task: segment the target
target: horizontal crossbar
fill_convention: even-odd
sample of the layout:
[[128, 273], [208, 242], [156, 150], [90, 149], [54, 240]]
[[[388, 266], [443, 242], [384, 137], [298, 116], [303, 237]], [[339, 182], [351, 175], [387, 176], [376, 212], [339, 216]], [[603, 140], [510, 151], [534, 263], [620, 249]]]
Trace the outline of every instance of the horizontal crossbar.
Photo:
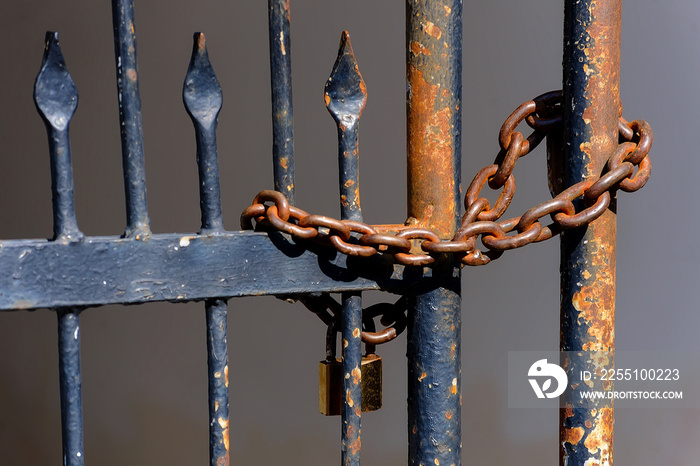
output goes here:
[[12, 240], [0, 242], [0, 310], [70, 307], [87, 307], [111, 304], [134, 304], [159, 301], [182, 302], [215, 298], [262, 295], [291, 295], [309, 293], [380, 289], [401, 293], [421, 282], [422, 287], [431, 285], [424, 275], [434, 274], [433, 270], [420, 267], [403, 267], [384, 257], [359, 258], [349, 257], [314, 243], [297, 244], [286, 234], [274, 232], [227, 232], [219, 235], [175, 234], [157, 234], [143, 240], [115, 237], [88, 237], [79, 242], [67, 242], [40, 240]]

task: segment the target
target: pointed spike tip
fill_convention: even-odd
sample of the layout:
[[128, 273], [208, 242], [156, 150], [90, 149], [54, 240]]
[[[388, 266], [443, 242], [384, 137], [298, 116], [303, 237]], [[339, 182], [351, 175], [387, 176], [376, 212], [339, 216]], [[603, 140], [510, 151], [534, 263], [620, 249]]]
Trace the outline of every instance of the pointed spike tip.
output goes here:
[[59, 33], [55, 31], [47, 31], [45, 35], [45, 45], [46, 49], [47, 49], [54, 44], [59, 45]]
[[367, 100], [367, 89], [359, 69], [352, 47], [348, 31], [342, 31], [338, 56], [325, 87], [325, 102], [329, 111], [337, 122], [347, 128], [356, 124], [361, 115]]
[[201, 50], [206, 50], [206, 38], [203, 32], [197, 32], [194, 34], [194, 38], [195, 46], [197, 47]]
[[42, 68], [44, 67], [46, 62], [50, 60], [65, 65], [65, 63], [60, 46], [59, 40], [59, 36], [58, 32], [52, 31], [47, 31], [45, 35], [45, 41], [44, 54], [42, 60]]
[[350, 48], [351, 53], [352, 53], [352, 49], [351, 44], [349, 31], [345, 30], [341, 33], [340, 45], [340, 49], [342, 49], [346, 47], [346, 46]]
[[59, 43], [57, 32], [47, 31], [45, 38], [45, 48], [40, 70], [35, 81], [34, 92], [34, 98], [35, 104], [40, 114], [47, 124], [58, 130], [64, 130], [68, 125], [77, 107], [78, 101], [78, 93], [74, 82], [67, 68]]

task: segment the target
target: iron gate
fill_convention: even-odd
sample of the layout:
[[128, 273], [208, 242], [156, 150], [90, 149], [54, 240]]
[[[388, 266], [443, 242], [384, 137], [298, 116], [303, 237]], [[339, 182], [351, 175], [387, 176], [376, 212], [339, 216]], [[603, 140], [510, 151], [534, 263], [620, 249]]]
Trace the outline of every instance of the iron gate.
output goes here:
[[[35, 102], [49, 133], [55, 234], [51, 241], [4, 241], [0, 250], [1, 310], [52, 308], [58, 315], [64, 462], [83, 465], [79, 314], [86, 308], [108, 304], [137, 304], [155, 301], [204, 301], [207, 310], [211, 464], [228, 463], [228, 352], [226, 344], [226, 302], [231, 297], [269, 294], [303, 301], [330, 325], [342, 321], [343, 373], [354, 375], [343, 380], [343, 464], [360, 464], [360, 383], [354, 371], [360, 364], [362, 340], [370, 345], [388, 340], [399, 332], [405, 307], [408, 332], [409, 460], [411, 464], [460, 464], [460, 266], [484, 265], [508, 249], [546, 239], [567, 229], [562, 241], [562, 350], [572, 350], [591, 343], [611, 351], [614, 347], [614, 192], [619, 188], [632, 191], [642, 186], [649, 173], [650, 130], [643, 122], [619, 123], [619, 1], [566, 3], [564, 94], [550, 93], [520, 106], [501, 129], [501, 150], [494, 164], [481, 171], [467, 190], [465, 217], [460, 214], [461, 30], [462, 2], [407, 1], [408, 220], [405, 225], [363, 225], [359, 199], [357, 129], [367, 93], [346, 32], [342, 37], [338, 59], [326, 87], [326, 104], [338, 125], [342, 221], [307, 213], [294, 206], [294, 170], [289, 3], [269, 0], [275, 191], [262, 191], [242, 216], [242, 225], [259, 231], [228, 232], [223, 229], [217, 163], [216, 122], [222, 100], [220, 87], [208, 59], [204, 36], [197, 33], [182, 97], [196, 129], [202, 222], [199, 234], [151, 234], [147, 209], [133, 2], [113, 1], [113, 14], [128, 227], [122, 237], [84, 237], [77, 226], [73, 204], [68, 125], [77, 105], [77, 92], [63, 61], [56, 33], [47, 33], [44, 61], [35, 86]], [[612, 409], [562, 411], [562, 456], [571, 464], [582, 464], [592, 456], [604, 464], [612, 464]], [[552, 162], [552, 189], [555, 199], [529, 210], [523, 216], [497, 223], [514, 194], [512, 171], [516, 160], [542, 141], [546, 133]], [[392, 327], [373, 333], [364, 320], [360, 292], [376, 288], [406, 296], [384, 313]], [[486, 185], [505, 189], [493, 207], [479, 194]], [[587, 437], [600, 436], [602, 446], [593, 451], [576, 447]], [[515, 128], [526, 119], [535, 132], [525, 139]], [[341, 292], [342, 310], [326, 295]], [[594, 302], [594, 309], [581, 310], [575, 300]], [[554, 224], [543, 227], [538, 220], [551, 213]], [[482, 252], [474, 245], [478, 235], [486, 249]], [[577, 149], [558, 154], [563, 146]]]

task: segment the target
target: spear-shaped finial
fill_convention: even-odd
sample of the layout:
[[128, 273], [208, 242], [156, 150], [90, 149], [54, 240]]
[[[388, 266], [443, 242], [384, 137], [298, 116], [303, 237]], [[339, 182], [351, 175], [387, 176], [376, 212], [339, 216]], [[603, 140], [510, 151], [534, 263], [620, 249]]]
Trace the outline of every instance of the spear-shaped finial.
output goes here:
[[36, 78], [34, 90], [34, 101], [47, 129], [51, 164], [52, 198], [54, 221], [54, 239], [75, 240], [84, 237], [78, 228], [74, 208], [73, 179], [68, 128], [78, 103], [78, 93], [74, 82], [66, 66], [58, 41], [58, 33], [49, 31], [46, 35], [45, 48], [40, 71]]
[[223, 231], [216, 136], [217, 118], [222, 106], [223, 98], [221, 88], [208, 57], [204, 33], [194, 33], [194, 43], [191, 59], [183, 88], [183, 101], [187, 111], [191, 118], [195, 127], [197, 150], [197, 162], [199, 169], [200, 202], [202, 221], [202, 233], [209, 233]]
[[[366, 102], [366, 87], [358, 68], [350, 41], [349, 33], [345, 30], [341, 36], [339, 53], [330, 76], [325, 86], [325, 104], [338, 125], [339, 151], [339, 171], [341, 214], [342, 219], [358, 221], [362, 220], [359, 195], [358, 123]], [[360, 292], [347, 292], [342, 294], [343, 304], [341, 327], [343, 342], [342, 370], [345, 375], [343, 379], [342, 432], [342, 464], [352, 466], [360, 466], [361, 424], [361, 360], [362, 299]]]
[[345, 219], [360, 221], [362, 218], [359, 195], [359, 164], [358, 141], [358, 123], [367, 99], [367, 92], [365, 83], [360, 73], [351, 45], [349, 32], [343, 31], [341, 38], [338, 56], [330, 76], [325, 86], [325, 104], [338, 125], [339, 149], [339, 158], [341, 205], [341, 217]]
[[40, 71], [35, 81], [34, 98], [36, 106], [45, 123], [59, 131], [66, 129], [77, 107], [78, 101], [78, 93], [74, 82], [67, 68], [59, 43], [57, 32], [47, 31], [45, 41], [45, 48]]

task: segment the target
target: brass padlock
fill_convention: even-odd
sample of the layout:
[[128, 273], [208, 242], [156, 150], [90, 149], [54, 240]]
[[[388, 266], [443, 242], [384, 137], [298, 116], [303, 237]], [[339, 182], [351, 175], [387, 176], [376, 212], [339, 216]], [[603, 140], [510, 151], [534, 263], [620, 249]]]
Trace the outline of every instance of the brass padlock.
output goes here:
[[[329, 416], [340, 415], [342, 407], [342, 389], [343, 383], [342, 360], [335, 359], [319, 361], [319, 409], [322, 414]], [[379, 410], [382, 406], [382, 359], [374, 353], [362, 357], [361, 370], [361, 387], [362, 395], [361, 408], [362, 412]]]
[[[319, 362], [319, 409], [322, 414], [327, 416], [340, 415], [343, 401], [342, 394], [343, 381], [342, 360], [335, 358], [336, 348], [336, 326], [332, 324], [329, 328], [327, 335], [327, 359]], [[361, 368], [361, 408], [362, 412], [379, 410], [382, 406], [382, 359], [375, 354], [368, 354], [362, 357]]]

